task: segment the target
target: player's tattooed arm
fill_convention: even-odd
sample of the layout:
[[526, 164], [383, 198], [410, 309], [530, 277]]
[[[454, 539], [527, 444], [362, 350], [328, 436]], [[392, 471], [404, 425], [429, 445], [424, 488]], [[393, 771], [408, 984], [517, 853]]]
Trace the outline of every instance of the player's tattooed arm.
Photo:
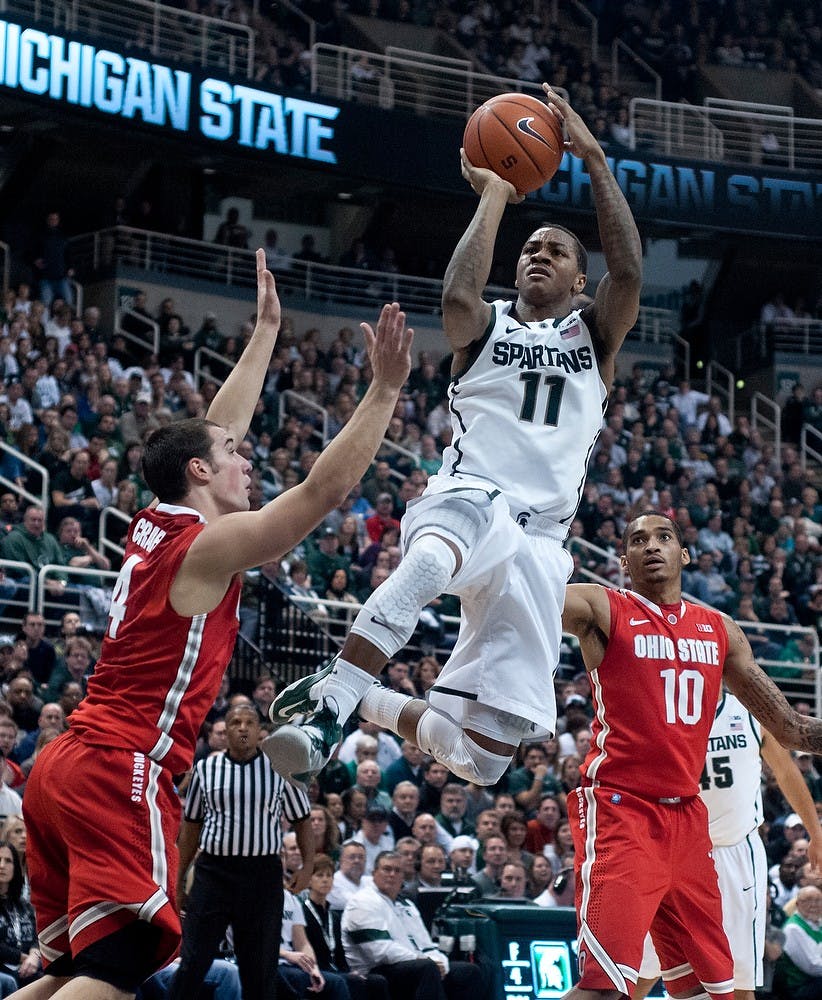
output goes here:
[[749, 642], [739, 626], [730, 619], [724, 618], [728, 638], [728, 648], [724, 668], [724, 679], [728, 687], [760, 722], [784, 746], [790, 749], [799, 749], [816, 754], [822, 753], [822, 720], [801, 715], [791, 708], [784, 696], [775, 683], [755, 662]]
[[444, 330], [453, 351], [465, 348], [483, 335], [491, 316], [491, 307], [481, 297], [488, 280], [493, 260], [493, 253], [499, 226], [507, 204], [513, 200], [521, 200], [511, 184], [489, 170], [475, 167], [461, 153], [461, 166], [462, 174], [481, 198], [472, 219], [454, 251], [444, 276], [442, 301]]

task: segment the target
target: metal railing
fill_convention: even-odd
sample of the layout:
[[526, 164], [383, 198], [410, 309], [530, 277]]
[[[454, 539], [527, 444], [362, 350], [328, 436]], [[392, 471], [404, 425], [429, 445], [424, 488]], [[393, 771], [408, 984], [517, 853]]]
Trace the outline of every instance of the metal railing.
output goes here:
[[0, 438], [0, 451], [6, 453], [41, 476], [41, 486], [39, 495], [30, 492], [21, 486], [4, 476], [0, 475], [0, 483], [8, 490], [25, 499], [30, 503], [39, 504], [47, 512], [50, 500], [50, 476], [48, 471], [45, 467], [16, 449], [5, 441]]
[[632, 137], [631, 148], [645, 148], [671, 156], [682, 156], [722, 162], [725, 155], [723, 132], [711, 122], [708, 109], [691, 105], [634, 97], [629, 104], [629, 120]]
[[[761, 622], [736, 621], [751, 643], [756, 662], [778, 685], [787, 698], [807, 700], [811, 703], [813, 714], [818, 717], [822, 703], [822, 679], [820, 675], [820, 646], [819, 635], [815, 629]], [[812, 651], [807, 660], [791, 660], [772, 655], [780, 647], [784, 650], [790, 640], [808, 636], [812, 641]]]
[[251, 79], [254, 69], [255, 34], [252, 28], [238, 23], [191, 12], [149, 0], [130, 0], [129, 4], [115, 0], [3, 0], [0, 10], [6, 15], [17, 15], [48, 30], [76, 33], [104, 42], [132, 57], [161, 60], [177, 67], [180, 63], [222, 70]]
[[709, 361], [706, 370], [706, 391], [709, 395], [714, 394], [719, 396], [723, 403], [723, 411], [732, 424], [735, 417], [735, 399], [736, 377], [731, 371], [715, 361]]
[[[139, 345], [147, 352], [158, 354], [160, 341], [159, 324], [153, 320], [129, 308], [121, 308], [116, 311], [115, 324], [116, 332], [128, 340]], [[123, 317], [129, 317], [133, 322], [137, 322], [145, 328], [148, 338], [140, 336], [140, 334], [128, 329], [123, 326]]]
[[279, 396], [279, 424], [283, 427], [286, 417], [292, 415], [299, 415], [301, 411], [309, 411], [317, 416], [320, 426], [312, 428], [311, 437], [318, 437], [323, 447], [327, 444], [329, 439], [328, 422], [328, 413], [325, 407], [293, 390], [283, 390]]
[[35, 582], [36, 577], [34, 568], [27, 563], [4, 559], [0, 559], [0, 570], [3, 574], [5, 583], [13, 583], [16, 588], [15, 593], [0, 597], [2, 608], [0, 615], [0, 631], [11, 631], [17, 633], [24, 615], [35, 608], [36, 587]]
[[822, 168], [822, 118], [799, 118], [788, 112], [769, 105], [759, 105], [742, 102], [706, 102], [700, 105], [634, 98], [630, 103], [629, 119], [633, 137], [632, 147], [671, 155], [711, 161], [818, 171]]
[[[755, 660], [764, 671], [769, 674], [788, 698], [811, 701], [813, 714], [818, 717], [822, 708], [822, 675], [820, 671], [820, 643], [816, 630], [797, 626], [783, 626], [766, 622], [758, 623], [737, 621], [751, 641]], [[361, 604], [290, 595], [285, 599], [297, 607], [338, 647], [342, 645], [356, 616], [362, 608]], [[411, 657], [433, 654], [443, 661], [449, 654], [459, 629], [460, 618], [439, 615], [446, 637], [432, 647], [426, 645], [423, 634], [417, 632], [401, 655]], [[790, 640], [802, 636], [811, 636], [813, 640], [812, 651], [808, 661], [785, 659], [772, 655], [779, 649], [784, 650]], [[627, 585], [624, 576], [618, 580], [587, 575], [604, 586], [619, 587]], [[563, 639], [573, 647], [576, 643], [575, 637], [563, 632]], [[589, 547], [611, 558], [615, 558], [609, 553], [585, 543]], [[760, 644], [756, 639], [760, 636], [767, 636], [769, 642]], [[704, 604], [688, 595], [683, 594], [691, 603]], [[577, 543], [585, 541], [581, 539], [572, 539]], [[316, 668], [319, 658], [310, 668]]]
[[9, 288], [10, 272], [10, 261], [11, 249], [7, 243], [0, 241], [0, 290], [4, 297]]
[[[235, 366], [235, 362], [209, 348], [199, 347], [194, 354], [194, 369], [193, 373], [195, 384], [199, 390], [204, 381], [210, 381], [221, 386], [230, 372]], [[209, 359], [216, 365], [222, 366], [227, 371], [221, 376], [214, 373], [209, 363]]]
[[126, 548], [108, 539], [108, 529], [109, 521], [113, 519], [122, 521], [125, 531], [131, 523], [133, 517], [114, 507], [107, 506], [101, 509], [98, 524], [98, 544], [104, 555], [111, 552], [119, 561], [123, 556]]
[[564, 544], [570, 553], [579, 552], [581, 559], [585, 556], [590, 555], [597, 565], [604, 563], [608, 570], [608, 576], [604, 577], [600, 574], [594, 573], [589, 567], [581, 566], [579, 571], [593, 582], [597, 582], [609, 586], [624, 587], [626, 583], [626, 575], [619, 558], [615, 554], [596, 545], [581, 537], [569, 537]]
[[617, 38], [612, 42], [611, 53], [611, 63], [612, 83], [614, 87], [624, 89], [624, 84], [620, 79], [621, 72], [624, 81], [625, 70], [626, 66], [632, 66], [639, 69], [649, 79], [654, 91], [656, 101], [660, 101], [662, 96], [662, 89], [661, 76], [655, 70], [621, 39]]
[[[256, 266], [254, 252], [180, 237], [123, 227], [75, 236], [71, 241], [71, 250], [78, 269], [90, 275], [118, 264], [163, 275], [174, 275], [237, 287], [256, 288]], [[278, 293], [285, 303], [303, 300], [322, 302], [322, 312], [329, 313], [329, 304], [366, 310], [370, 314], [386, 301], [399, 301], [407, 312], [437, 316], [441, 314], [442, 280], [378, 271], [367, 271], [319, 263], [304, 264], [294, 260], [289, 267], [276, 273]], [[682, 346], [676, 311], [641, 305], [636, 325], [628, 335], [631, 340]], [[486, 298], [515, 299], [517, 290], [497, 285], [487, 285], [484, 293]]]
[[804, 424], [801, 430], [800, 437], [800, 460], [803, 471], [808, 469], [809, 460], [822, 465], [822, 432], [808, 424]]
[[590, 50], [592, 61], [596, 64], [599, 60], [599, 49], [598, 18], [579, 0], [571, 0], [571, 6], [576, 12], [580, 19], [585, 22], [587, 28], [590, 33]]
[[[408, 110], [421, 115], [434, 114], [465, 119], [486, 100], [505, 92], [521, 92], [545, 99], [540, 84], [476, 72], [471, 60], [456, 59], [389, 46], [383, 54], [320, 43], [312, 47], [312, 91], [342, 100], [373, 104], [383, 108]], [[558, 88], [559, 95], [568, 97], [563, 88]]]
[[792, 353], [811, 354], [817, 357], [822, 356], [822, 319], [798, 318], [782, 318], [771, 324], [760, 324], [760, 333], [771, 342], [773, 350]]
[[752, 429], [763, 427], [768, 431], [773, 441], [775, 461], [781, 464], [781, 407], [772, 399], [760, 392], [755, 391], [751, 399], [751, 416], [750, 420]]

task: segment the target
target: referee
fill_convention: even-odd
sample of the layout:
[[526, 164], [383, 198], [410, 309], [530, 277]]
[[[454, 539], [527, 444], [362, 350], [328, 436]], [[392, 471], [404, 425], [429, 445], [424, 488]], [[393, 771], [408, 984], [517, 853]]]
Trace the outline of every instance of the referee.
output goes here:
[[[245, 1000], [271, 1000], [275, 999], [283, 909], [283, 871], [280, 858], [281, 838], [280, 818], [283, 813], [295, 829], [304, 864], [289, 886], [295, 894], [308, 886], [313, 868], [314, 842], [310, 824], [310, 803], [305, 795], [283, 781], [257, 747], [261, 732], [257, 708], [245, 703], [233, 706], [226, 715], [227, 749], [198, 762], [193, 770], [178, 841], [180, 861], [177, 883], [177, 904], [184, 916], [180, 966], [169, 988], [170, 1000], [189, 1000], [197, 995], [228, 925], [232, 925], [234, 948]], [[199, 846], [200, 852], [196, 862], [190, 896], [186, 898], [185, 877]]]

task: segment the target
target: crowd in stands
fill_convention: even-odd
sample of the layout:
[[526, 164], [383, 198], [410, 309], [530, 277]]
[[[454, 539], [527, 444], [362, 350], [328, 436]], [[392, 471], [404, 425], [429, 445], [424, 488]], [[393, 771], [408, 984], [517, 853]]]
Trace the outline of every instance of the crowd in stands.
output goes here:
[[[802, 470], [796, 445], [802, 425], [822, 426], [822, 386], [814, 386], [789, 413], [781, 457], [741, 413], [730, 422], [718, 398], [700, 392], [668, 366], [651, 376], [640, 365], [617, 377], [570, 538], [577, 569], [615, 580], [622, 530], [630, 516], [649, 507], [665, 511], [678, 521], [693, 561], [685, 574], [685, 590], [748, 623], [755, 652], [778, 679], [813, 678], [814, 644], [768, 627], [798, 623], [822, 631], [822, 505], [811, 471]], [[112, 505], [128, 517], [150, 498], [140, 470], [141, 445], [152, 428], [204, 412], [216, 387], [194, 382], [191, 363], [197, 345], [237, 358], [252, 328], [251, 319], [235, 331], [224, 329], [217, 316], [182, 316], [170, 296], [154, 304], [138, 293], [135, 309], [161, 325], [160, 355], [136, 356], [125, 340], [106, 329], [93, 305], [79, 316], [58, 296], [47, 309], [26, 284], [7, 294], [0, 322], [0, 359], [6, 380], [0, 396], [0, 434], [50, 473], [45, 505], [24, 503], [11, 489], [0, 495], [1, 555], [38, 567], [46, 563], [103, 571], [118, 560], [98, 536], [100, 509]], [[523, 747], [520, 758], [495, 790], [463, 785], [414, 747], [362, 721], [309, 790], [317, 845], [333, 867], [331, 885], [314, 892], [345, 912], [346, 900], [366, 885], [382, 850], [396, 850], [408, 893], [463, 883], [483, 897], [526, 898], [545, 906], [570, 904], [572, 857], [564, 797], [575, 787], [591, 737], [590, 687], [585, 672], [558, 677], [559, 736]], [[261, 568], [289, 593], [315, 598], [315, 615], [329, 614], [322, 601], [361, 603], [400, 562], [399, 522], [409, 500], [419, 495], [452, 439], [447, 397], [449, 362], [421, 351], [369, 475], [282, 564]], [[238, 447], [254, 466], [251, 505], [261, 505], [304, 478], [322, 447], [323, 409], [331, 437], [346, 423], [370, 381], [370, 366], [351, 329], [298, 331], [286, 315], [249, 435]], [[48, 639], [42, 614], [21, 614], [0, 640], [0, 669], [5, 689], [0, 705], [0, 753], [5, 754], [8, 794], [17, 797], [39, 749], [62, 730], [94, 667], [105, 618], [106, 587], [100, 578], [78, 584], [57, 574], [50, 584], [49, 599], [61, 602], [76, 587], [83, 599], [62, 617], [59, 634]], [[803, 841], [784, 820], [791, 810], [768, 786], [769, 844], [777, 885], [790, 892], [791, 864], [800, 872]], [[199, 754], [219, 751], [225, 742], [224, 714], [233, 699], [248, 697], [265, 717], [276, 687], [268, 674], [247, 694], [232, 691], [228, 678], [203, 730]], [[423, 695], [441, 668], [435, 654], [389, 664], [383, 682], [397, 690]], [[42, 474], [6, 455], [2, 464], [5, 477], [39, 496]], [[812, 757], [800, 764], [813, 796], [822, 803], [822, 782]], [[0, 580], [0, 599], [8, 602], [25, 582], [10, 570]], [[302, 396], [279, 423], [279, 398], [287, 388]], [[126, 522], [112, 519], [108, 540], [122, 544]], [[286, 865], [300, 863], [293, 839], [286, 838]], [[445, 599], [432, 612], [457, 614], [459, 607]], [[21, 945], [19, 979], [32, 968]], [[19, 814], [18, 799], [11, 798], [6, 815]]]

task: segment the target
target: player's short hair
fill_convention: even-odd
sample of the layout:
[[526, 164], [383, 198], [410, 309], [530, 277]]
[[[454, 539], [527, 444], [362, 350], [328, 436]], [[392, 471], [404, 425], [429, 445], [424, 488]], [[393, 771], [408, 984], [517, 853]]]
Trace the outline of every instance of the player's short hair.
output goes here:
[[622, 537], [623, 549], [627, 546], [629, 535], [634, 524], [641, 518], [647, 516], [655, 516], [668, 521], [678, 541], [680, 547], [684, 547], [684, 539], [681, 527], [677, 522], [668, 515], [655, 510], [648, 510], [640, 513], [630, 520], [624, 529]]
[[564, 226], [551, 222], [545, 222], [536, 229], [547, 229], [547, 228], [560, 230], [570, 236], [574, 242], [579, 272], [583, 274], [587, 275], [588, 271], [588, 254], [582, 243], [576, 234]]
[[176, 503], [183, 499], [189, 490], [189, 483], [186, 473], [188, 463], [191, 458], [210, 459], [213, 440], [208, 429], [219, 425], [203, 418], [190, 418], [154, 430], [146, 440], [142, 459], [143, 475], [147, 484], [161, 502]]

